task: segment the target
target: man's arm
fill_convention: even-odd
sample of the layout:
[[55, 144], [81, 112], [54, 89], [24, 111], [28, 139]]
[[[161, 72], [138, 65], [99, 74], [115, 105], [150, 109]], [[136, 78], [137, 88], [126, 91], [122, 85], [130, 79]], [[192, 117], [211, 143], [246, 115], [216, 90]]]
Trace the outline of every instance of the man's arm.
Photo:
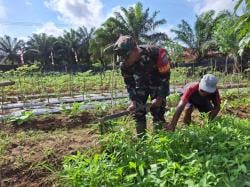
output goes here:
[[180, 116], [185, 107], [186, 103], [184, 103], [181, 99], [176, 109], [176, 111], [169, 126], [168, 128], [167, 126], [167, 130], [172, 131], [174, 131]]
[[209, 119], [211, 120], [215, 118], [218, 114], [220, 110], [220, 105], [218, 105], [214, 107], [209, 113]]
[[212, 100], [214, 107], [209, 113], [209, 119], [211, 119], [211, 120], [215, 118], [218, 114], [220, 110], [221, 106], [220, 108], [221, 100], [220, 95], [218, 90], [216, 90], [215, 95], [215, 96]]

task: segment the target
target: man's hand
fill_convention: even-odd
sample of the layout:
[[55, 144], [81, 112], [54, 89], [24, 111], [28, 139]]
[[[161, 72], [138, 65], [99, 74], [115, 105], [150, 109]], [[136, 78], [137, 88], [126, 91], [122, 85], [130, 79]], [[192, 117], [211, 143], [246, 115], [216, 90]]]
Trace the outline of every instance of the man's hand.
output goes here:
[[127, 111], [131, 112], [135, 110], [136, 106], [136, 102], [135, 101], [131, 101], [127, 109]]
[[160, 107], [162, 105], [163, 99], [162, 97], [157, 97], [157, 98], [152, 100], [152, 105], [151, 106], [152, 108], [156, 107]]

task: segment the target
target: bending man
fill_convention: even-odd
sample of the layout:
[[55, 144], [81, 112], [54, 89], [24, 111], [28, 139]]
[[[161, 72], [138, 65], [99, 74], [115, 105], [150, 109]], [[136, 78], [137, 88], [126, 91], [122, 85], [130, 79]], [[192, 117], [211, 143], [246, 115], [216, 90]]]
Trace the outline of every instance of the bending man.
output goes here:
[[221, 102], [220, 96], [218, 90], [216, 86], [218, 81], [217, 82], [217, 78], [213, 75], [211, 74], [207, 74], [205, 75], [204, 75], [200, 82], [192, 83], [184, 87], [184, 91], [183, 91], [181, 99], [176, 109], [176, 111], [170, 124], [167, 128], [167, 130], [172, 131], [174, 131], [180, 116], [185, 107], [186, 107], [184, 117], [184, 123], [188, 125], [191, 121], [191, 115], [194, 109], [194, 108], [198, 108], [199, 112], [209, 113], [209, 119], [211, 119], [215, 118], [220, 110], [220, 106]]

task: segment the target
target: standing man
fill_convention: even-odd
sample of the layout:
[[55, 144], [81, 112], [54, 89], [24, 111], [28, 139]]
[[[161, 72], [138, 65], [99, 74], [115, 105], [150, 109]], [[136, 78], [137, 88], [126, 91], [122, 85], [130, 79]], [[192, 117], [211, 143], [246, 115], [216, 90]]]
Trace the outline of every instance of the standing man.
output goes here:
[[217, 82], [217, 78], [213, 75], [211, 74], [208, 74], [204, 75], [200, 82], [192, 83], [184, 87], [184, 89], [183, 94], [179, 103], [176, 109], [176, 111], [170, 124], [167, 128], [167, 130], [172, 131], [174, 131], [180, 116], [185, 107], [186, 106], [184, 118], [184, 123], [188, 125], [191, 121], [191, 115], [194, 109], [195, 108], [193, 107], [198, 108], [199, 112], [201, 112], [208, 113], [209, 119], [211, 119], [215, 118], [220, 110], [220, 106], [221, 102], [220, 95], [216, 86], [218, 81]]
[[127, 110], [131, 112], [134, 119], [136, 123], [136, 130], [139, 137], [141, 137], [145, 134], [146, 128], [146, 104], [149, 96], [150, 96], [152, 103], [150, 110], [153, 117], [154, 131], [162, 129], [163, 124], [165, 124], [165, 120], [164, 116], [166, 103], [166, 98], [169, 94], [170, 65], [169, 57], [165, 49], [155, 46], [151, 46], [147, 45], [141, 46], [137, 45], [133, 38], [127, 35], [125, 36], [120, 36], [114, 45], [114, 51], [119, 57], [121, 72], [129, 95], [130, 103]]

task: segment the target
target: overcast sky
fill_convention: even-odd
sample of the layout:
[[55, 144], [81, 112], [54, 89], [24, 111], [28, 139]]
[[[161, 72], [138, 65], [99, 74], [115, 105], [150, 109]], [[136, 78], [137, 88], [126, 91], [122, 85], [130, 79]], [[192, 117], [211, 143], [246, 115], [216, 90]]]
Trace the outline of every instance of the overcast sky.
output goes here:
[[[32, 33], [41, 33], [41, 32], [57, 36], [62, 34], [63, 30], [68, 30], [71, 28], [77, 28], [84, 25], [89, 28], [93, 27], [97, 28], [109, 17], [111, 16], [113, 11], [119, 11], [121, 6], [126, 8], [133, 5], [139, 1], [125, 0], [120, 1], [116, 0], [0, 0], [0, 36], [7, 35], [12, 37], [25, 38], [32, 35]], [[236, 0], [159, 0], [145, 0], [140, 1], [143, 5], [144, 10], [149, 7], [152, 14], [153, 11], [161, 11], [156, 19], [166, 19], [167, 23], [157, 30], [167, 33], [171, 38], [174, 35], [169, 31], [181, 22], [182, 18], [193, 25], [195, 19], [195, 15], [201, 14], [202, 12], [213, 9], [217, 12], [226, 9], [232, 11]]]

